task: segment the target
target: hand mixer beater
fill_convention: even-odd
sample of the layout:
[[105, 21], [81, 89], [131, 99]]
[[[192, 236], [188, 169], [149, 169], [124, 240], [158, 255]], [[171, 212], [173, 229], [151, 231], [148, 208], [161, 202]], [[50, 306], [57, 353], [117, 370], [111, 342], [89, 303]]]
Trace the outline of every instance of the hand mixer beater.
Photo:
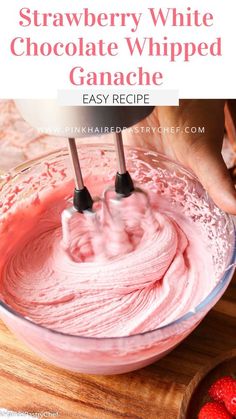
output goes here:
[[[91, 222], [93, 227], [99, 228], [97, 217], [94, 217], [96, 210], [94, 210], [94, 199], [84, 183], [76, 142], [73, 134], [76, 132], [76, 137], [87, 137], [93, 133], [93, 128], [96, 127], [96, 133], [113, 132], [117, 163], [117, 170], [114, 188], [117, 197], [129, 197], [135, 190], [131, 176], [127, 170], [122, 135], [122, 130], [132, 126], [148, 116], [152, 111], [154, 107], [129, 106], [131, 107], [80, 107], [76, 106], [66, 107], [62, 107], [54, 100], [21, 100], [16, 102], [21, 111], [24, 118], [32, 125], [38, 128], [42, 131], [48, 132], [68, 138], [69, 152], [71, 159], [74, 176], [75, 186], [73, 197], [73, 207], [67, 208], [62, 214], [62, 218], [63, 240], [65, 247], [71, 248], [71, 242], [76, 240], [77, 228], [74, 219], [79, 217], [81, 222], [81, 215]], [[99, 199], [104, 203], [106, 199]], [[82, 126], [84, 130], [80, 130]]]
[[[73, 201], [73, 205], [76, 210], [80, 212], [87, 210], [91, 210], [93, 205], [93, 200], [87, 188], [84, 184], [75, 139], [73, 138], [68, 138], [69, 149], [74, 175], [75, 183], [75, 187]], [[133, 182], [129, 173], [126, 168], [125, 156], [124, 151], [122, 135], [120, 132], [115, 134], [115, 145], [116, 153], [118, 164], [118, 170], [116, 175], [115, 184], [115, 192], [120, 195], [124, 197], [129, 197], [134, 190]]]

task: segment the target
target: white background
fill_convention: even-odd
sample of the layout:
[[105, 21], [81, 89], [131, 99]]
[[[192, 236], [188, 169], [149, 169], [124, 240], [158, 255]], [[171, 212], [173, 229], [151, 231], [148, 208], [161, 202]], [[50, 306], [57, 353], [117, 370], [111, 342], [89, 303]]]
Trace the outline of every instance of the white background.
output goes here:
[[[69, 73], [72, 67], [80, 65], [89, 71], [132, 71], [138, 66], [143, 66], [145, 70], [164, 72], [164, 82], [162, 87], [155, 87], [155, 89], [179, 90], [179, 98], [236, 98], [236, 69], [235, 60], [236, 24], [236, 0], [174, 0], [140, 0], [132, 0], [116, 2], [101, 0], [97, 1], [93, 0], [51, 0], [47, 2], [40, 0], [9, 0], [0, 2], [0, 98], [56, 98], [58, 89], [72, 89], [69, 79]], [[202, 57], [194, 58], [188, 63], [181, 62], [169, 63], [167, 58], [133, 58], [128, 56], [127, 50], [121, 49], [121, 55], [111, 58], [91, 57], [87, 58], [73, 57], [13, 57], [10, 52], [10, 40], [16, 36], [29, 37], [39, 42], [48, 41], [74, 41], [77, 37], [86, 36], [91, 42], [101, 38], [109, 42], [113, 40], [118, 41], [124, 37], [131, 36], [129, 29], [125, 28], [90, 28], [82, 30], [78, 28], [36, 28], [32, 26], [24, 29], [17, 24], [20, 19], [18, 14], [21, 7], [28, 7], [32, 10], [37, 9], [42, 12], [81, 12], [84, 6], [95, 12], [146, 12], [148, 7], [175, 7], [180, 11], [189, 6], [203, 12], [212, 12], [214, 16], [214, 26], [210, 28], [180, 28], [162, 27], [154, 28], [147, 19], [143, 19], [142, 23], [134, 36], [143, 37], [153, 36], [158, 41], [162, 41], [162, 37], [166, 35], [171, 41], [190, 42], [213, 42], [216, 37], [222, 36], [223, 57]], [[136, 90], [131, 86], [130, 91]]]

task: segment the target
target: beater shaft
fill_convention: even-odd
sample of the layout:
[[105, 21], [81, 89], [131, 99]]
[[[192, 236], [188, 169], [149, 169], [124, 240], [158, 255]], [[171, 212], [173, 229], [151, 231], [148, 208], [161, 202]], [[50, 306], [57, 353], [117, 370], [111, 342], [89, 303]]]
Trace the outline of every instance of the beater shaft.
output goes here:
[[75, 139], [73, 138], [68, 138], [68, 142], [70, 155], [72, 163], [73, 170], [74, 172], [74, 177], [76, 188], [77, 190], [81, 190], [84, 188], [84, 184], [81, 169], [78, 154]]
[[83, 180], [77, 149], [75, 139], [73, 138], [68, 138], [69, 151], [71, 158], [72, 165], [74, 173], [74, 177], [76, 188], [75, 186], [73, 201], [74, 208], [79, 212], [83, 212], [83, 211], [92, 209], [93, 203], [92, 197], [91, 196], [88, 190], [85, 186]]
[[125, 156], [124, 151], [122, 135], [122, 133], [116, 133], [115, 136], [115, 146], [118, 165], [118, 171], [116, 175], [115, 184], [115, 189], [117, 193], [122, 195], [125, 197], [129, 197], [134, 190], [134, 187], [133, 182], [129, 173], [126, 168]]
[[116, 133], [115, 136], [115, 146], [117, 158], [118, 164], [118, 171], [121, 175], [122, 174], [126, 173], [126, 165], [124, 151], [122, 135], [121, 133]]

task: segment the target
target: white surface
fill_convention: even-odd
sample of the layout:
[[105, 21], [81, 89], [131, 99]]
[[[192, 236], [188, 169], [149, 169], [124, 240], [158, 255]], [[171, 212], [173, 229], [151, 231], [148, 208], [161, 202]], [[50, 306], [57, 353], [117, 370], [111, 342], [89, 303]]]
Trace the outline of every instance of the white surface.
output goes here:
[[122, 106], [126, 105], [143, 106], [147, 105], [154, 106], [179, 106], [179, 92], [176, 90], [154, 90], [146, 89], [145, 91], [136, 89], [132, 89], [132, 93], [128, 88], [125, 90], [113, 90], [103, 89], [99, 89], [87, 90], [86, 89], [80, 90], [58, 90], [58, 102], [60, 106], [110, 106]]
[[[194, 0], [168, 1], [168, 7], [175, 7], [180, 11], [185, 11], [189, 5], [192, 10], [197, 9], [202, 12], [210, 12], [214, 14], [214, 25], [210, 27], [173, 27], [169, 25], [163, 28], [160, 24], [156, 29], [152, 23], [147, 7], [167, 7], [165, 0], [156, 1], [152, 0], [129, 0], [129, 2], [108, 2], [104, 0], [97, 2], [66, 0], [50, 0], [50, 2], [41, 2], [37, 0], [10, 0], [0, 3], [0, 37], [1, 41], [0, 94], [2, 98], [56, 98], [58, 88], [67, 90], [73, 87], [69, 80], [70, 70], [75, 66], [82, 66], [88, 71], [122, 71], [126, 72], [132, 71], [140, 66], [151, 72], [161, 71], [164, 75], [164, 84], [160, 87], [154, 87], [157, 92], [161, 89], [178, 90], [180, 98], [236, 98], [235, 69], [235, 41], [236, 27], [235, 23], [236, 9], [236, 2], [231, 0]], [[55, 27], [23, 27], [19, 25], [19, 10], [23, 7], [29, 7], [32, 11], [36, 9], [42, 12], [81, 12], [84, 6], [95, 12], [137, 12], [144, 13], [136, 32], [131, 32], [132, 24], [131, 19], [126, 27], [87, 27], [79, 26], [59, 28]], [[11, 39], [16, 37], [31, 37], [33, 41], [42, 42], [73, 41], [80, 37], [85, 37], [87, 41], [98, 41], [98, 38], [108, 42], [114, 41], [120, 43], [120, 55], [112, 57], [12, 57], [9, 46]], [[222, 37], [223, 57], [193, 57], [190, 62], [184, 63], [179, 59], [174, 63], [169, 63], [168, 58], [129, 56], [127, 45], [122, 41], [124, 37], [154, 37], [157, 42], [163, 42], [163, 36], [167, 36], [170, 42], [213, 42], [218, 37]], [[74, 90], [84, 90], [80, 86]], [[134, 91], [135, 87], [130, 87], [130, 91]]]

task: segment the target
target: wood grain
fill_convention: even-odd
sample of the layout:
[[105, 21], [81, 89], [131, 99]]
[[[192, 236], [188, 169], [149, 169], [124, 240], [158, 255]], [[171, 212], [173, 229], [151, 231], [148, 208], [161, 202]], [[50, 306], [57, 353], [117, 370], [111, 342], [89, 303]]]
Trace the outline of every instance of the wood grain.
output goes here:
[[234, 280], [223, 297], [195, 331], [181, 345], [165, 358], [154, 364], [141, 370], [127, 374], [115, 376], [92, 376], [68, 372], [50, 365], [40, 359], [14, 337], [10, 331], [0, 321], [0, 407], [17, 411], [58, 413], [56, 417], [64, 419], [75, 417], [79, 418], [98, 419], [123, 418], [138, 419], [177, 419], [184, 392], [188, 384], [197, 372], [214, 357], [222, 354], [236, 347], [236, 281]]

